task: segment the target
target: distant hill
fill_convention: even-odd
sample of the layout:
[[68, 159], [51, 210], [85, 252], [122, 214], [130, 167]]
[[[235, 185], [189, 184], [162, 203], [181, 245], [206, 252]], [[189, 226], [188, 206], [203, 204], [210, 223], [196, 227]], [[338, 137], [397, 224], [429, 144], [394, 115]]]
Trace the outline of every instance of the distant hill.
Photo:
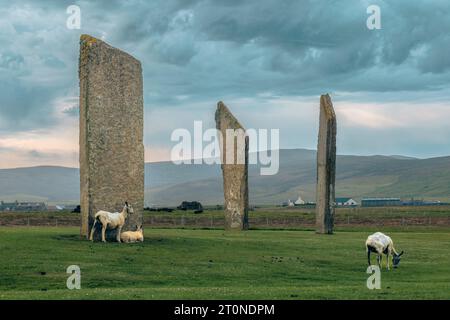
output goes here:
[[[337, 155], [337, 171], [336, 196], [348, 196], [358, 200], [367, 196], [383, 196], [407, 198], [419, 198], [449, 200], [450, 194], [450, 157], [422, 159], [400, 156], [359, 156]], [[174, 206], [185, 200], [197, 200], [205, 204], [219, 204], [223, 202], [221, 170], [219, 165], [176, 165], [170, 162], [161, 162], [157, 163], [145, 163], [146, 204]], [[276, 176], [259, 176], [259, 165], [249, 165], [250, 203], [255, 204], [278, 204], [289, 199], [295, 200], [300, 193], [303, 199], [313, 201], [315, 196], [315, 181], [316, 177], [315, 150], [294, 149], [290, 150], [280, 150], [280, 170]], [[0, 200], [41, 200], [53, 202], [77, 203], [79, 198], [79, 169], [47, 166], [0, 170]]]
[[0, 169], [0, 200], [7, 201], [21, 200], [38, 201], [53, 201], [70, 202], [79, 202], [79, 170], [74, 168], [70, 168], [51, 166], [39, 166], [34, 167], [11, 169]]

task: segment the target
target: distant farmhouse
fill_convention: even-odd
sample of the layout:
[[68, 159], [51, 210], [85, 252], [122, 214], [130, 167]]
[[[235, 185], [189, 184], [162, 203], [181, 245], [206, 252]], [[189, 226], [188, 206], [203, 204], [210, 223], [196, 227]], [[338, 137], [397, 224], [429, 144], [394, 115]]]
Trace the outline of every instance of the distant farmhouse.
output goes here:
[[294, 203], [295, 206], [300, 206], [305, 204], [305, 202], [301, 197], [300, 195], [298, 198]]
[[402, 204], [400, 198], [363, 198], [361, 201], [361, 206], [364, 207], [371, 207], [390, 206], [401, 206]]
[[291, 200], [289, 198], [287, 202], [283, 202], [282, 205], [284, 207], [294, 207], [295, 205], [295, 203]]
[[293, 201], [289, 199], [286, 201], [282, 203], [282, 207], [298, 207], [307, 208], [311, 208], [315, 206], [315, 202], [308, 202], [302, 199], [300, 195], [297, 199], [298, 200]]
[[44, 202], [19, 202], [17, 201], [9, 203], [2, 201], [0, 203], [0, 211], [43, 211], [47, 210], [47, 208]]
[[359, 204], [356, 201], [351, 198], [347, 197], [340, 197], [335, 199], [336, 206], [343, 206], [347, 207], [356, 206]]

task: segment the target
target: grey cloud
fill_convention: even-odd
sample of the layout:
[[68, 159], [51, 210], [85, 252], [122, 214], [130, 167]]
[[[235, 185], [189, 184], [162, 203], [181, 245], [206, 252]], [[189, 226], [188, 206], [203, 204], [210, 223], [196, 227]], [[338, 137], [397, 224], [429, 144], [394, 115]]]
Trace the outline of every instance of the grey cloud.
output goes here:
[[51, 89], [44, 87], [29, 87], [22, 83], [14, 82], [14, 83], [2, 81], [0, 89], [1, 104], [0, 113], [0, 132], [5, 132], [31, 130], [38, 128], [47, 127], [55, 123], [52, 115], [52, 107], [51, 102], [55, 94]]
[[0, 69], [19, 70], [23, 68], [24, 64], [24, 59], [22, 55], [13, 52], [7, 51], [6, 51], [2, 53], [0, 51]]
[[[160, 96], [170, 98], [178, 94], [187, 94], [200, 99], [205, 96], [232, 95], [238, 90], [238, 94], [250, 96], [270, 90], [282, 94], [317, 94], [324, 91], [392, 91], [437, 89], [449, 82], [449, 75], [446, 71], [449, 60], [444, 57], [442, 48], [450, 45], [444, 41], [438, 41], [445, 32], [449, 20], [445, 18], [448, 8], [437, 4], [442, 17], [431, 22], [429, 17], [434, 15], [433, 6], [425, 1], [417, 2], [398, 1], [394, 3], [378, 1], [382, 11], [383, 30], [369, 31], [365, 26], [366, 8], [360, 1], [352, 4], [333, 1], [316, 2], [308, 1], [294, 1], [279, 3], [271, 1], [248, 1], [239, 4], [204, 1], [184, 8], [193, 11], [193, 24], [179, 32], [180, 38], [176, 38], [169, 26], [176, 13], [164, 15], [161, 32], [142, 34], [141, 41], [148, 43], [149, 59], [156, 57], [163, 65], [149, 65], [148, 79], [153, 83], [164, 82], [164, 87], [156, 87]], [[182, 70], [168, 66], [163, 63], [183, 66]], [[423, 75], [427, 73], [445, 75], [433, 77]], [[396, 73], [395, 83], [387, 81]], [[425, 48], [420, 55], [416, 53], [421, 47]], [[168, 86], [164, 80], [171, 79]], [[160, 101], [149, 97], [150, 101]]]
[[[399, 1], [393, 2], [373, 1], [381, 6], [383, 30], [371, 31], [365, 27], [366, 7], [359, 1], [344, 2], [340, 1], [285, 1], [281, 3], [266, 0], [254, 1], [242, 2], [190, 1], [114, 2], [78, 2], [82, 8], [83, 31], [99, 36], [104, 32], [111, 43], [133, 52], [143, 60], [144, 66], [151, 65], [152, 80], [165, 82], [165, 73], [177, 73], [179, 77], [172, 77], [173, 85], [165, 83], [164, 95], [171, 95], [181, 88], [178, 82], [184, 82], [186, 89], [194, 94], [207, 91], [208, 85], [199, 86], [190, 84], [189, 80], [198, 76], [200, 83], [208, 84], [212, 81], [202, 81], [202, 63], [206, 63], [203, 51], [209, 50], [208, 59], [214, 62], [216, 72], [209, 72], [212, 79], [219, 73], [226, 74], [229, 82], [241, 82], [240, 69], [255, 86], [247, 94], [258, 93], [261, 82], [272, 81], [281, 90], [291, 91], [281, 79], [277, 79], [277, 74], [286, 74], [286, 80], [298, 82], [297, 88], [311, 89], [325, 84], [315, 80], [325, 72], [329, 77], [336, 74], [346, 77], [377, 65], [395, 68], [408, 62], [414, 50], [423, 45], [424, 51], [410, 67], [420, 72], [443, 73], [450, 62], [439, 55], [443, 51], [442, 46], [449, 46], [444, 40], [438, 41], [440, 34], [444, 34], [450, 25], [445, 17], [450, 10], [440, 2], [431, 4], [425, 1]], [[367, 80], [364, 88], [378, 91], [377, 83]], [[179, 15], [184, 12], [192, 12], [192, 21], [188, 23]], [[263, 63], [255, 65], [251, 54], [261, 54]], [[436, 9], [442, 10], [438, 18], [431, 19]], [[235, 86], [224, 82], [224, 91]], [[172, 69], [168, 65], [182, 66], [184, 70]], [[386, 69], [380, 68], [378, 72], [387, 77]], [[359, 86], [347, 88], [358, 92]], [[222, 44], [227, 42], [234, 43], [227, 46]], [[71, 46], [76, 51], [76, 43]]]
[[72, 106], [74, 107], [70, 107], [64, 110], [63, 109], [63, 114], [64, 113], [71, 116], [76, 117], [80, 116], [79, 115], [79, 106]]
[[[441, 97], [448, 97], [448, 84], [450, 80], [450, 61], [447, 57], [450, 45], [447, 33], [450, 28], [450, 8], [446, 1], [351, 1], [331, 1], [293, 0], [279, 2], [271, 0], [228, 1], [194, 0], [153, 1], [42, 1], [38, 2], [18, 1], [14, 6], [27, 10], [40, 9], [39, 13], [27, 21], [14, 19], [12, 26], [6, 24], [4, 29], [15, 34], [0, 33], [0, 41], [5, 44], [0, 50], [0, 101], [2, 124], [9, 123], [8, 130], [23, 130], [38, 125], [52, 125], [52, 102], [66, 93], [77, 91], [78, 38], [81, 33], [88, 33], [98, 37], [105, 36], [106, 41], [131, 53], [143, 62], [146, 108], [182, 107], [190, 103], [254, 96], [263, 93], [274, 95], [317, 95], [324, 92], [353, 92], [358, 100], [358, 93], [365, 92], [365, 97], [373, 100], [388, 99], [391, 95], [377, 95], [378, 92], [397, 92], [400, 99], [408, 99], [412, 92], [439, 92]], [[80, 5], [82, 12], [82, 30], [65, 29], [65, 8], [72, 3]], [[377, 4], [381, 7], [382, 29], [371, 31], [366, 28], [366, 9], [369, 4]], [[5, 18], [1, 23], [8, 23], [8, 2], [3, 2]], [[41, 78], [46, 78], [51, 83], [41, 84]]]

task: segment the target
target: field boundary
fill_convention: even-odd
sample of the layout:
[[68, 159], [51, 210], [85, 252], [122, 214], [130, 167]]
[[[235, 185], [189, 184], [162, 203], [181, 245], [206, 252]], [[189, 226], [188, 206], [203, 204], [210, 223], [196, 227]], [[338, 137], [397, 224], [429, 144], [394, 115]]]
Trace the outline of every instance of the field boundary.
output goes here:
[[[450, 217], [394, 217], [390, 218], [382, 217], [371, 218], [361, 217], [349, 217], [335, 217], [335, 226], [340, 227], [381, 226], [390, 226], [394, 227], [401, 226], [450, 226]], [[147, 216], [143, 218], [144, 227], [183, 228], [222, 228], [224, 224], [224, 218], [213, 216]], [[30, 217], [4, 216], [0, 218], [0, 226], [80, 226], [80, 219], [78, 216], [72, 217], [59, 217], [55, 216], [51, 217]], [[315, 220], [308, 217], [250, 217], [249, 221], [251, 228], [288, 229], [311, 227], [315, 226]]]

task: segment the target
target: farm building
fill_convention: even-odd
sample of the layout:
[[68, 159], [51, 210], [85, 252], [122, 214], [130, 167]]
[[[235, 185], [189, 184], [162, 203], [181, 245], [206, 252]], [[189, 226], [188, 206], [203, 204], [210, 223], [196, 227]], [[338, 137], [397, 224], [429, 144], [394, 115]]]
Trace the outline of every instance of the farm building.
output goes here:
[[305, 202], [301, 197], [300, 195], [298, 198], [294, 203], [295, 206], [304, 205], [305, 203]]
[[200, 202], [196, 201], [188, 202], [190, 201], [183, 201], [181, 205], [177, 207], [177, 209], [182, 210], [188, 210], [203, 211], [203, 207]]
[[400, 198], [365, 198], [361, 200], [361, 206], [364, 207], [371, 207], [390, 206], [398, 206], [402, 205]]
[[283, 202], [282, 205], [284, 207], [294, 207], [295, 205], [295, 203], [291, 200], [289, 198], [287, 202]]
[[420, 199], [422, 200], [415, 199], [411, 199], [409, 200], [404, 201], [401, 203], [405, 206], [430, 206], [447, 205], [447, 203], [439, 201], [440, 200], [426, 200]]
[[356, 201], [351, 198], [345, 197], [339, 197], [335, 199], [336, 206], [356, 206], [359, 204]]

